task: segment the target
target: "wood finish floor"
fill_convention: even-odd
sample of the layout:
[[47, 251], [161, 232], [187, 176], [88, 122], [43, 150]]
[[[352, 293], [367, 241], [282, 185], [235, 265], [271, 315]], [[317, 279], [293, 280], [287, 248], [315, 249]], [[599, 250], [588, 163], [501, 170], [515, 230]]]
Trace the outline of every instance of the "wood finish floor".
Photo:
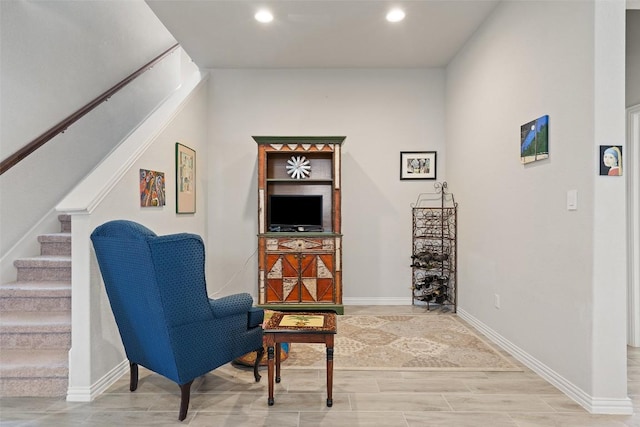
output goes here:
[[[523, 367], [523, 372], [424, 372], [380, 371], [334, 371], [334, 407], [326, 408], [325, 373], [323, 369], [286, 369], [286, 361], [283, 365], [282, 382], [276, 386], [274, 407], [267, 406], [267, 377], [265, 368], [261, 383], [255, 383], [251, 372], [226, 365], [194, 382], [189, 413], [185, 422], [178, 422], [179, 388], [174, 383], [142, 369], [138, 391], [128, 392], [128, 375], [124, 376], [106, 392], [90, 403], [67, 402], [62, 398], [0, 398], [0, 426], [156, 426], [263, 426], [286, 427], [310, 426], [355, 427], [359, 426], [410, 427], [424, 426], [435, 427], [453, 426], [458, 427], [589, 427], [640, 426], [640, 414], [626, 416], [592, 415], [527, 368]], [[640, 348], [629, 348], [628, 355], [629, 394], [636, 410], [640, 412]], [[348, 306], [345, 314], [405, 314], [424, 311], [424, 307], [402, 306]]]

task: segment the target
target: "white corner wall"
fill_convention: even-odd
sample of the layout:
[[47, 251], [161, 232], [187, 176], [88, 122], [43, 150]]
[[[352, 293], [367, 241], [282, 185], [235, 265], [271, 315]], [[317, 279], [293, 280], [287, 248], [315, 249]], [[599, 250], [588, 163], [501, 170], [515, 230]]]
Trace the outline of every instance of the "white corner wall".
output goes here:
[[344, 303], [349, 304], [410, 304], [411, 206], [419, 193], [432, 190], [434, 181], [399, 181], [400, 151], [435, 150], [438, 154], [438, 180], [446, 178], [444, 132], [444, 70], [386, 70], [354, 69], [300, 70], [212, 70], [210, 86], [210, 132], [211, 148], [209, 154], [209, 243], [216, 290], [220, 295], [241, 291], [257, 295], [257, 147], [251, 135], [346, 136], [342, 153], [342, 206]]
[[[598, 144], [624, 144], [624, 1], [523, 1], [502, 3], [446, 69], [447, 165], [449, 184], [459, 203], [458, 254], [459, 312], [592, 412], [630, 413], [632, 409], [626, 391], [625, 276], [625, 205], [624, 178], [598, 177]], [[519, 134], [521, 125], [545, 114], [549, 114], [550, 159], [522, 166], [519, 159]], [[567, 211], [568, 190], [578, 190], [578, 210]], [[499, 309], [494, 304], [497, 294], [501, 302]]]

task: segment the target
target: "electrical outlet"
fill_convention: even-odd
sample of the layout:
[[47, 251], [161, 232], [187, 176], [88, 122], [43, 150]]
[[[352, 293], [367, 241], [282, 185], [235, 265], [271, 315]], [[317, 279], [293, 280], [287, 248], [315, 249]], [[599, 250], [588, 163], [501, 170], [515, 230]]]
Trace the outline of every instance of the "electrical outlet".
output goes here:
[[498, 294], [494, 294], [494, 305], [496, 309], [500, 309], [500, 295]]

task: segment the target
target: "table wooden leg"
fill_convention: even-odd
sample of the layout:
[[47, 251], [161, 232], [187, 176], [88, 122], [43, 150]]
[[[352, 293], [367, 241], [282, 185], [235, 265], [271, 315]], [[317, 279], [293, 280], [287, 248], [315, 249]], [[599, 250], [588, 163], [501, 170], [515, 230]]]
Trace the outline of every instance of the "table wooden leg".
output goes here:
[[275, 381], [276, 383], [280, 383], [281, 379], [281, 343], [276, 343], [275, 348]]
[[[327, 343], [326, 354], [327, 352], [327, 406], [331, 407], [333, 403], [332, 397], [333, 375], [333, 352], [334, 354], [333, 342]], [[329, 340], [333, 341], [333, 339]]]
[[269, 344], [267, 348], [268, 362], [268, 405], [273, 407], [274, 403], [274, 348], [273, 344]]

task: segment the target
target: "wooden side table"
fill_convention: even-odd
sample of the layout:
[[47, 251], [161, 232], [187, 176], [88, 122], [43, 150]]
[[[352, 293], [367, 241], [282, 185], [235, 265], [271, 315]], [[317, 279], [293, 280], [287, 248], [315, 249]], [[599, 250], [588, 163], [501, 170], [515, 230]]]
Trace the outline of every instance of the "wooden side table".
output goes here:
[[274, 405], [274, 381], [280, 383], [280, 349], [281, 343], [322, 343], [326, 344], [327, 364], [327, 406], [331, 407], [333, 403], [332, 397], [333, 375], [333, 357], [334, 337], [337, 332], [336, 314], [332, 312], [275, 312], [264, 326], [264, 337], [267, 348], [268, 362], [268, 406]]

